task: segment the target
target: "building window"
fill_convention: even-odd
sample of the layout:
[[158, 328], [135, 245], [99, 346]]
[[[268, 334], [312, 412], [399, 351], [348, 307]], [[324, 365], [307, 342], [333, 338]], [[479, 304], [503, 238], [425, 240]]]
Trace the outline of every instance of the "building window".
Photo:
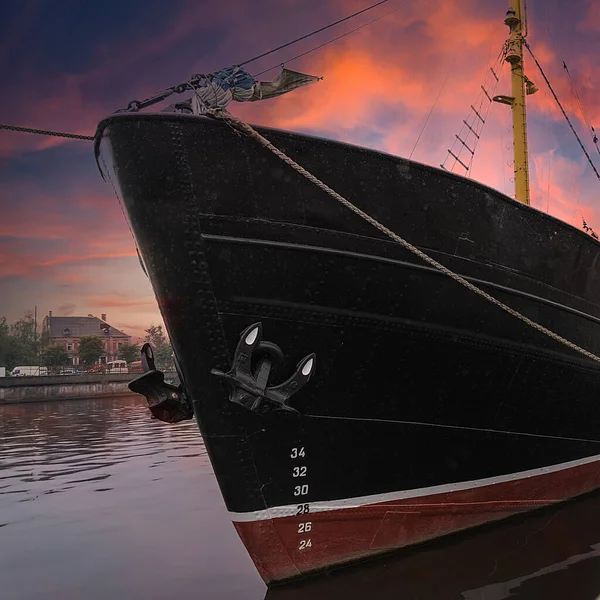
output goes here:
[[74, 343], [70, 342], [69, 341], [66, 345], [67, 352], [68, 351], [73, 351], [74, 349]]

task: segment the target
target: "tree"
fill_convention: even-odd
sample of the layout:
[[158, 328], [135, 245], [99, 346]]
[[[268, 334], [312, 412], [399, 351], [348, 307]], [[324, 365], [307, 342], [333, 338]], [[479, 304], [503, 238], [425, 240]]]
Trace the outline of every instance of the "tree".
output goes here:
[[173, 350], [167, 338], [162, 329], [162, 325], [152, 325], [144, 331], [146, 332], [145, 341], [151, 344], [152, 348], [153, 348], [155, 361], [157, 368], [161, 370], [174, 370], [173, 355]]
[[122, 343], [119, 348], [119, 358], [129, 363], [140, 360], [140, 349], [138, 345], [134, 344]]
[[42, 365], [52, 368], [55, 368], [68, 365], [70, 361], [69, 357], [65, 349], [63, 344], [53, 344], [46, 346], [42, 354]]
[[40, 344], [42, 349], [49, 345], [51, 340], [50, 332], [49, 329], [44, 331], [43, 331], [40, 337]]
[[6, 317], [0, 317], [0, 366], [5, 366], [10, 372], [15, 366], [24, 365], [38, 366], [39, 362], [37, 348], [35, 322], [31, 314], [27, 313], [24, 318], [9, 326]]
[[9, 327], [7, 323], [6, 317], [0, 317], [0, 366], [6, 366], [8, 361], [9, 345], [10, 344]]
[[147, 329], [145, 329], [146, 335], [144, 341], [149, 343], [155, 348], [168, 343], [168, 340], [162, 329], [162, 325], [152, 325]]
[[104, 352], [104, 342], [99, 336], [91, 335], [82, 336], [79, 341], [79, 360], [80, 364], [90, 367], [101, 358], [100, 357]]
[[14, 337], [18, 338], [24, 342], [35, 346], [37, 343], [37, 337], [36, 324], [32, 314], [29, 311], [25, 316], [14, 323], [10, 327], [10, 334]]
[[8, 370], [12, 370], [15, 366], [22, 365], [38, 366], [39, 360], [36, 352], [24, 342], [18, 338], [9, 336], [8, 341], [8, 350], [6, 358], [6, 366]]
[[32, 314], [29, 311], [24, 317], [18, 320], [10, 326], [10, 337], [12, 339], [9, 345], [11, 358], [16, 364], [27, 365], [38, 365], [39, 361], [38, 354], [38, 342], [37, 337], [36, 324]]

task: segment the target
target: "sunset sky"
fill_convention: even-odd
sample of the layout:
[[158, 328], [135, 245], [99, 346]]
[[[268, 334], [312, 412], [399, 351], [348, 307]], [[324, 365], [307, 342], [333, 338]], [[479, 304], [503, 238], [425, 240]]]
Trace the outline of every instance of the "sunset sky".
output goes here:
[[[98, 121], [131, 101], [187, 80], [192, 73], [205, 73], [236, 64], [374, 3], [368, 0], [124, 0], [26, 0], [5, 4], [0, 10], [0, 123], [93, 135]], [[325, 79], [277, 99], [247, 105], [233, 104], [229, 110], [249, 122], [315, 134], [364, 145], [439, 166], [481, 92], [508, 32], [503, 22], [509, 0], [392, 0], [370, 12], [247, 66], [251, 73], [258, 73], [379, 16], [397, 10], [383, 19], [287, 66]], [[98, 173], [91, 143], [0, 131], [0, 315], [14, 321], [37, 304], [38, 314], [81, 315], [107, 313], [109, 323], [137, 337], [149, 324], [161, 322], [150, 284], [140, 269], [132, 239], [117, 201]], [[529, 41], [597, 166], [600, 161], [561, 63], [566, 62], [589, 121], [600, 130], [600, 3], [593, 0], [528, 0]], [[526, 55], [526, 73], [541, 91], [528, 99], [532, 205], [580, 228], [583, 216], [600, 234], [600, 185], [531, 60]], [[473, 177], [512, 196], [510, 108], [493, 103], [473, 163]], [[510, 94], [507, 65], [494, 93]], [[277, 75], [277, 68], [260, 77], [265, 81]]]

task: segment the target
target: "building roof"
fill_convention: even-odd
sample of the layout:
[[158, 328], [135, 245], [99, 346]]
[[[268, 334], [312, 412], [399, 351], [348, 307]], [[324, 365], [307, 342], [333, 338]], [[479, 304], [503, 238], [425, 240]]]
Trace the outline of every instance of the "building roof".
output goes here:
[[[101, 330], [101, 325], [109, 325], [98, 317], [90, 316], [81, 317], [79, 316], [46, 316], [51, 337], [72, 337], [76, 338], [88, 335], [95, 335], [103, 338], [105, 335], [130, 337], [129, 335], [111, 326], [107, 335]], [[70, 331], [65, 332], [66, 328]]]

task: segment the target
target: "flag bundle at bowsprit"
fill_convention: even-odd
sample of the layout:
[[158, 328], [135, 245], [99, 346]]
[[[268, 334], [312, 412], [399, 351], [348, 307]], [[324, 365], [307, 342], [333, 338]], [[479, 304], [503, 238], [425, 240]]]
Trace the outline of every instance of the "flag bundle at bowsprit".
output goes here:
[[259, 82], [249, 73], [239, 66], [235, 66], [224, 69], [201, 78], [199, 84], [194, 86], [194, 95], [191, 100], [191, 107], [194, 114], [204, 114], [207, 109], [225, 109], [231, 101], [244, 102], [261, 100], [275, 97], [291, 91], [297, 88], [317, 81], [321, 78], [294, 71], [284, 68], [272, 81], [264, 82]]

